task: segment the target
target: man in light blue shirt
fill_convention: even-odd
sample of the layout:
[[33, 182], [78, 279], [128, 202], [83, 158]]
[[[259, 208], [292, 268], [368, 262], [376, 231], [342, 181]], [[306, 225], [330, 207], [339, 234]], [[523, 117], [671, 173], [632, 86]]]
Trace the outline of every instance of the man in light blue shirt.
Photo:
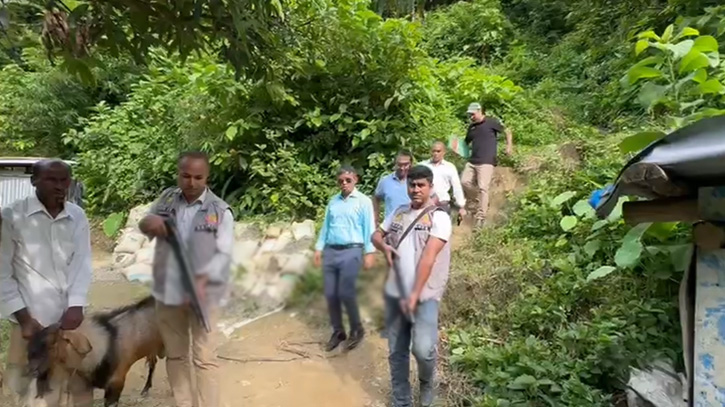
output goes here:
[[[316, 266], [323, 265], [324, 291], [328, 306], [328, 310], [333, 332], [325, 350], [331, 351], [348, 338], [347, 350], [353, 350], [365, 336], [361, 321], [356, 296], [356, 282], [364, 256], [364, 265], [366, 269], [372, 267], [374, 260], [374, 247], [371, 240], [371, 236], [375, 229], [372, 200], [355, 188], [358, 178], [356, 169], [344, 165], [338, 172], [337, 179], [341, 191], [333, 196], [327, 205], [324, 221], [315, 248], [314, 261]], [[345, 332], [342, 317], [342, 304], [344, 304], [348, 314], [350, 326], [349, 339]]]
[[377, 223], [380, 219], [380, 202], [384, 202], [384, 211], [385, 216], [391, 213], [400, 206], [410, 203], [407, 188], [407, 175], [413, 160], [412, 153], [406, 150], [401, 150], [396, 156], [394, 172], [383, 177], [379, 181], [375, 190], [373, 203], [374, 207], [374, 216]]

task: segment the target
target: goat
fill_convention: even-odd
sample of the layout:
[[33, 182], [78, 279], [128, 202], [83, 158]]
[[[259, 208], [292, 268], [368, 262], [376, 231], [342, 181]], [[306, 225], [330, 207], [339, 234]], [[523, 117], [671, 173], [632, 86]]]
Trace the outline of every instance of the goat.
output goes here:
[[126, 375], [134, 363], [141, 359], [145, 358], [148, 365], [148, 376], [141, 394], [145, 397], [152, 386], [152, 379], [158, 358], [164, 358], [164, 347], [156, 319], [155, 299], [149, 296], [134, 304], [103, 313], [97, 313], [86, 319], [75, 331], [61, 331], [58, 324], [47, 327], [33, 337], [28, 344], [28, 372], [36, 381], [36, 397], [40, 398], [49, 393], [51, 384], [60, 386], [58, 376], [66, 380], [74, 375], [82, 379], [88, 387], [104, 389], [105, 407], [117, 406], [125, 383]]

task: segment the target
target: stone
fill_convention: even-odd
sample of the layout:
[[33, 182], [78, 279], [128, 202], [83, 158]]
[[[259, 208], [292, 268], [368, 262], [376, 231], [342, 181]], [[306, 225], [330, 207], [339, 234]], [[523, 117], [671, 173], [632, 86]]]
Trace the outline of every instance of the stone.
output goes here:
[[136, 254], [136, 260], [135, 258], [136, 263], [147, 264], [151, 265], [153, 261], [154, 255], [154, 247], [150, 246], [146, 246], [140, 250]]
[[297, 282], [298, 278], [296, 275], [285, 275], [273, 284], [267, 286], [265, 294], [271, 299], [274, 304], [281, 304], [287, 301], [291, 295]]
[[134, 232], [126, 231], [121, 237], [117, 245], [114, 250], [115, 253], [135, 253], [140, 250], [144, 243], [147, 239], [145, 235], [144, 235], [139, 232]]
[[147, 264], [135, 263], [123, 269], [122, 273], [127, 279], [129, 281], [150, 282], [153, 278], [152, 273], [152, 269], [151, 265]]
[[134, 263], [136, 258], [136, 254], [132, 253], [118, 253], [113, 255], [113, 267], [120, 269], [127, 267]]
[[282, 251], [293, 241], [294, 237], [291, 231], [287, 230], [280, 234], [277, 238], [272, 249], [273, 252], [277, 253]]
[[302, 222], [296, 222], [291, 225], [291, 232], [295, 240], [302, 240], [307, 238], [314, 239], [316, 235], [315, 226], [314, 221], [308, 219]]
[[245, 240], [247, 241], [236, 241], [233, 247], [232, 258], [232, 264], [237, 265], [242, 265], [245, 269], [249, 269], [251, 264], [254, 264], [254, 258], [256, 254], [259, 249], [259, 241]]
[[278, 237], [282, 234], [283, 230], [281, 226], [277, 225], [270, 225], [266, 230], [265, 235], [267, 238], [274, 239]]
[[127, 216], [126, 228], [134, 228], [134, 229], [138, 228], [138, 224], [145, 215], [148, 210], [152, 204], [152, 203], [142, 205], [138, 206], [130, 210], [128, 217]]
[[286, 261], [282, 267], [281, 272], [283, 274], [287, 274], [302, 275], [306, 272], [308, 268], [310, 263], [311, 255], [309, 251], [301, 253], [296, 253], [288, 256]]

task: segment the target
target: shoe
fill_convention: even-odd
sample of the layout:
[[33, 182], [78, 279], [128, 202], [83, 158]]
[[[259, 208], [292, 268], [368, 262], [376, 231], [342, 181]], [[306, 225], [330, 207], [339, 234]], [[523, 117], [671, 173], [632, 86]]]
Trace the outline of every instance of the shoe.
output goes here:
[[351, 330], [348, 342], [345, 348], [349, 351], [355, 349], [360, 343], [363, 339], [365, 334], [363, 327], [359, 327], [359, 328]]
[[421, 385], [420, 388], [419, 402], [421, 407], [431, 407], [435, 406], [434, 401], [435, 395], [434, 386], [428, 385]]
[[326, 351], [329, 352], [337, 348], [340, 344], [341, 343], [347, 339], [347, 337], [345, 333], [340, 331], [335, 331], [328, 342], [326, 347]]

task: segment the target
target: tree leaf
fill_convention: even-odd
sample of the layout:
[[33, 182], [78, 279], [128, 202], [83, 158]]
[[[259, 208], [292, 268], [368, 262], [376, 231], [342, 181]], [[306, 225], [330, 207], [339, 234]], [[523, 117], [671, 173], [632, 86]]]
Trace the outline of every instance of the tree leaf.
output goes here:
[[584, 249], [585, 252], [590, 258], [594, 256], [598, 251], [601, 246], [601, 241], [599, 240], [591, 240], [585, 244]]
[[719, 47], [718, 42], [714, 37], [707, 35], [698, 37], [694, 41], [693, 50], [697, 50], [701, 52], [718, 52]]
[[694, 76], [692, 80], [697, 83], [702, 83], [706, 81], [708, 76], [707, 72], [703, 67], [702, 69], [698, 69]]
[[661, 39], [654, 31], [650, 30], [641, 33], [639, 33], [637, 37], [641, 39], [650, 39], [658, 41]]
[[601, 267], [600, 267], [596, 270], [590, 273], [587, 277], [587, 282], [590, 282], [604, 277], [616, 270], [616, 267], [610, 266], [603, 266]]
[[661, 42], [665, 43], [669, 42], [672, 36], [674, 28], [674, 24], [669, 24], [666, 28], [661, 38]]
[[125, 216], [123, 213], [116, 212], [108, 216], [103, 222], [102, 227], [105, 235], [110, 238], [114, 237], [122, 227]]
[[643, 247], [639, 241], [630, 241], [622, 244], [622, 245], [617, 251], [615, 255], [615, 263], [618, 267], [625, 268], [631, 268], [637, 265], [640, 259]]
[[573, 207], [572, 209], [575, 214], [580, 217], [590, 217], [595, 214], [594, 210], [588, 202], [587, 200], [579, 200]]
[[555, 207], [557, 207], [561, 205], [576, 195], [576, 193], [572, 191], [567, 191], [562, 193], [557, 196], [551, 201], [551, 205]]
[[705, 67], [709, 66], [709, 61], [707, 57], [701, 52], [695, 49], [691, 49], [688, 54], [683, 57], [680, 61], [678, 70], [680, 74], [692, 72]]
[[574, 216], [566, 216], [561, 219], [560, 224], [561, 227], [565, 232], [570, 230], [574, 228], [577, 224], [578, 223], [578, 219]]
[[635, 46], [635, 50], [636, 56], [640, 54], [650, 46], [650, 42], [646, 39], [642, 39], [638, 41], [637, 42]]
[[703, 83], [698, 85], [699, 91], [704, 94], [717, 94], [722, 93], [725, 88], [718, 80], [713, 78], [714, 79], [710, 79]]
[[654, 131], [644, 131], [624, 138], [619, 144], [620, 151], [624, 153], [638, 152], [645, 148], [649, 145], [665, 136], [664, 132]]
[[676, 39], [692, 36], [699, 36], [700, 32], [696, 29], [689, 27], [684, 27], [681, 31], [675, 38]]
[[592, 226], [592, 232], [596, 231], [607, 225], [610, 222], [606, 219], [602, 219], [595, 222]]
[[635, 66], [628, 71], [628, 79], [631, 85], [635, 83], [640, 79], [649, 78], [658, 78], [664, 76], [662, 72], [655, 68], [645, 66], [641, 66], [637, 67]]
[[680, 42], [676, 44], [664, 44], [663, 47], [667, 49], [673, 53], [673, 57], [677, 60], [681, 59], [684, 56], [689, 53], [692, 48], [694, 44], [694, 41], [689, 39]]
[[638, 96], [638, 100], [643, 107], [650, 109], [657, 105], [662, 101], [666, 100], [666, 96], [669, 86], [660, 85], [650, 82], [648, 82], [641, 88]]
[[507, 387], [513, 390], [522, 390], [532, 387], [536, 382], [536, 378], [530, 375], [524, 375], [519, 376], [511, 383]]
[[225, 134], [226, 138], [230, 141], [234, 140], [234, 139], [238, 133], [238, 129], [237, 126], [231, 126], [226, 130]]

